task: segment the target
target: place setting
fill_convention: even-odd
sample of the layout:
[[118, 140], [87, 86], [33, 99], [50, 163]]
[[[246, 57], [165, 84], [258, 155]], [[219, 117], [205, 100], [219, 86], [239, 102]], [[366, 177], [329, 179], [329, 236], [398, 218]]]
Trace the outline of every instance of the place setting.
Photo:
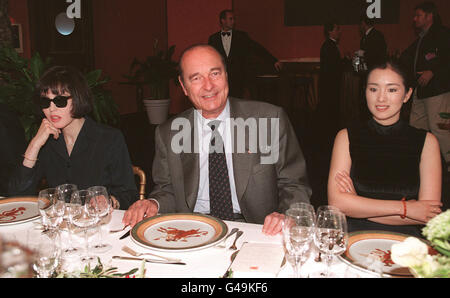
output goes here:
[[12, 197], [10, 198], [0, 198], [0, 226], [4, 226], [18, 224], [35, 220], [40, 216], [37, 206], [38, 197]]
[[105, 187], [101, 186], [96, 186], [80, 191], [75, 184], [64, 184], [56, 187], [41, 190], [37, 197], [5, 198], [0, 199], [1, 225], [18, 225], [25, 222], [33, 221], [34, 228], [27, 231], [26, 239], [22, 241], [24, 246], [29, 246], [34, 255], [33, 267], [38, 277], [49, 277], [57, 270], [64, 271], [82, 267], [98, 261], [100, 255], [105, 253], [112, 249], [112, 245], [106, 241], [104, 234], [111, 217], [113, 211], [110, 197]]
[[214, 246], [221, 242], [228, 233], [228, 226], [221, 220], [211, 216], [200, 214], [169, 214], [159, 215], [145, 219], [134, 226], [131, 230], [131, 238], [134, 243], [153, 250], [167, 252], [188, 252], [203, 249]]

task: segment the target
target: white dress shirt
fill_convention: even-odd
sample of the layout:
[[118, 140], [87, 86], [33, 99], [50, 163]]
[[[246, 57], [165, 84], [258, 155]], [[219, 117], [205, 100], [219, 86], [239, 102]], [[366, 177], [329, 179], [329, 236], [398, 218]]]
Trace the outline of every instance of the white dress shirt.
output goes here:
[[194, 212], [197, 212], [206, 214], [210, 213], [209, 184], [209, 149], [212, 131], [208, 123], [215, 120], [220, 120], [221, 122], [218, 128], [218, 131], [222, 137], [224, 143], [227, 166], [230, 182], [231, 194], [233, 209], [233, 213], [241, 213], [237, 197], [232, 160], [232, 140], [231, 136], [230, 115], [229, 101], [220, 115], [215, 119], [206, 119], [202, 117], [200, 112], [196, 110], [198, 140], [199, 142], [199, 166], [200, 170], [198, 194]]
[[370, 27], [365, 33], [366, 38], [369, 34], [374, 28], [375, 27]]
[[222, 32], [225, 32], [223, 31], [222, 30], [221, 35], [222, 43], [226, 54], [228, 58], [230, 51], [231, 47], [232, 35], [232, 30], [229, 30], [231, 31], [226, 31], [230, 33], [229, 37], [228, 35], [222, 35]]

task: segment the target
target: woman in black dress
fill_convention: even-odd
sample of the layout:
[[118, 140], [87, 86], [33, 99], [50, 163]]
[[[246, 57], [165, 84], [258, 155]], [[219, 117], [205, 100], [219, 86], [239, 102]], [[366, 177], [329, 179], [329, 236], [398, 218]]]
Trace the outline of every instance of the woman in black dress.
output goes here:
[[372, 116], [367, 122], [353, 125], [340, 131], [336, 137], [331, 161], [328, 185], [328, 196], [329, 204], [336, 206], [348, 216], [349, 231], [366, 230], [385, 230], [398, 232], [420, 237], [422, 225], [441, 212], [441, 183], [442, 167], [438, 141], [431, 133], [411, 127], [400, 118], [402, 106], [410, 99], [413, 90], [406, 74], [401, 67], [391, 61], [374, 68], [368, 73], [366, 91], [367, 104]]
[[83, 76], [74, 68], [62, 66], [55, 66], [43, 74], [37, 87], [37, 103], [42, 111], [43, 117], [39, 130], [30, 142], [24, 154], [22, 163], [16, 170], [9, 183], [9, 191], [11, 195], [32, 195], [37, 193], [37, 187], [40, 181], [45, 178], [50, 188], [69, 183], [77, 185], [79, 189], [85, 189], [89, 187], [98, 185], [105, 186], [112, 197], [116, 208], [126, 209], [137, 200], [138, 196], [128, 150], [122, 133], [117, 129], [97, 123], [88, 116], [92, 109], [92, 96], [89, 88]]

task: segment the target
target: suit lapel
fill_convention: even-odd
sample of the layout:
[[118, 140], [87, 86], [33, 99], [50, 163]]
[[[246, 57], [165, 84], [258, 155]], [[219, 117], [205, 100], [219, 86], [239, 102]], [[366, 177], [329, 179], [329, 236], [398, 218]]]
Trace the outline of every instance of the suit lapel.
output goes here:
[[95, 137], [99, 135], [96, 134], [97, 129], [95, 126], [94, 120], [90, 119], [89, 117], [85, 117], [85, 121], [78, 135], [71, 154], [71, 157], [75, 157], [79, 155], [85, 154], [85, 152], [95, 152], [95, 147], [99, 139]]
[[[255, 152], [249, 152], [248, 139], [248, 134], [245, 134], [245, 153], [233, 153], [233, 165], [234, 177], [237, 195], [239, 202], [243, 199], [243, 195], [247, 187], [252, 169], [254, 164], [258, 162], [259, 155]], [[230, 98], [230, 117], [233, 119], [243, 118], [242, 119], [246, 120], [249, 116], [244, 113], [239, 107], [237, 103], [234, 99]], [[236, 150], [237, 134], [235, 134], [233, 140], [233, 149]]]
[[219, 31], [220, 32], [216, 33], [215, 40], [215, 42], [217, 46], [215, 47], [226, 60], [227, 57], [223, 44], [221, 36], [221, 32]]
[[[180, 153], [180, 157], [184, 180], [184, 188], [185, 198], [186, 202], [190, 209], [190, 211], [194, 209], [197, 198], [199, 185], [199, 154], [194, 152], [194, 140], [196, 140], [194, 128], [194, 114], [195, 110], [193, 108], [192, 111], [187, 117], [191, 126], [191, 153], [183, 152]], [[171, 130], [172, 137], [175, 132]]]
[[236, 33], [234, 29], [232, 32], [232, 34], [230, 44], [230, 50], [227, 58], [228, 60], [231, 59], [233, 51], [233, 46], [236, 40]]

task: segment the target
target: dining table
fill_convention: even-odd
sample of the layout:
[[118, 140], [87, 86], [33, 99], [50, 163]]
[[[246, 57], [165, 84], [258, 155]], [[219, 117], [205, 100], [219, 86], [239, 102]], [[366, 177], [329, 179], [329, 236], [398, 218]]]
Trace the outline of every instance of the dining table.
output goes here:
[[[121, 239], [125, 233], [132, 229], [128, 227], [119, 232], [111, 233], [109, 231], [123, 228], [122, 220], [125, 210], [113, 210], [108, 223], [104, 225], [103, 241], [111, 245], [111, 249], [103, 253], [96, 253], [105, 267], [117, 267], [117, 272], [127, 272], [135, 268], [140, 268], [144, 263], [140, 260], [130, 260], [118, 259], [117, 256], [128, 257], [134, 257], [124, 251], [122, 247], [126, 246], [137, 252], [149, 252], [160, 256], [179, 259], [185, 264], [173, 264], [145, 263], [145, 278], [210, 278], [233, 277], [289, 278], [293, 276], [293, 268], [284, 258], [276, 270], [269, 273], [256, 271], [254, 275], [249, 271], [246, 275], [228, 274], [243, 245], [262, 245], [264, 251], [265, 244], [279, 251], [283, 251], [283, 241], [281, 233], [273, 236], [262, 233], [262, 225], [235, 221], [221, 221], [224, 225], [224, 233], [228, 234], [234, 227], [243, 232], [241, 237], [236, 240], [236, 250], [229, 249], [235, 239], [235, 234], [224, 241], [223, 238], [211, 245], [190, 250], [172, 251], [156, 250], [137, 241], [134, 233]], [[15, 224], [0, 225], [0, 237], [9, 241], [16, 241], [26, 246], [43, 230], [38, 216], [36, 219]], [[334, 277], [350, 278], [361, 277], [365, 278], [380, 277], [380, 275], [362, 270], [345, 262], [342, 258], [334, 257], [330, 269]], [[301, 277], [322, 277], [321, 273], [325, 270], [325, 262], [323, 258], [321, 262], [317, 260], [318, 252], [312, 242], [308, 258], [301, 268]], [[82, 270], [84, 265], [77, 256], [65, 257], [63, 253], [62, 257], [64, 270]], [[61, 232], [62, 247], [68, 243], [66, 232]], [[261, 262], [270, 260], [270, 256], [261, 255]], [[80, 235], [78, 245], [83, 247], [83, 239]], [[95, 243], [94, 235], [89, 240]], [[153, 259], [159, 259], [152, 256], [144, 256]], [[225, 248], [218, 246], [225, 243]]]

